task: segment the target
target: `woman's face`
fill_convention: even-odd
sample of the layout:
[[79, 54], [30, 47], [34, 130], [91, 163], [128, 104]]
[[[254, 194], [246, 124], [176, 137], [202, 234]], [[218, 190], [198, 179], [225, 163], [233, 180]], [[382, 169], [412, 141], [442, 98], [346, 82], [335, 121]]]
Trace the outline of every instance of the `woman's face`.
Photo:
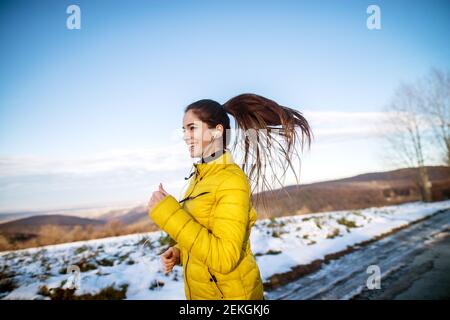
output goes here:
[[189, 149], [190, 155], [193, 158], [202, 156], [204, 151], [205, 155], [206, 154], [212, 153], [215, 149], [214, 143], [211, 143], [212, 137], [214, 130], [208, 128], [207, 124], [203, 122], [196, 116], [192, 110], [188, 110], [184, 115], [183, 120], [183, 138], [187, 145]]

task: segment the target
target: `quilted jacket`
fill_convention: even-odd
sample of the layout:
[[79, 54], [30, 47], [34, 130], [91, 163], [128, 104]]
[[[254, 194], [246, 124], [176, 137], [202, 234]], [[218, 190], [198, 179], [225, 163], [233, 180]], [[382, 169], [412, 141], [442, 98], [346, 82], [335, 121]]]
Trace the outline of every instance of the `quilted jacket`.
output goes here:
[[184, 279], [184, 290], [187, 300], [203, 299], [225, 299], [258, 300], [264, 299], [263, 285], [259, 269], [250, 247], [249, 235], [256, 219], [256, 213], [251, 204], [250, 186], [247, 176], [234, 161], [230, 152], [226, 150], [211, 160], [203, 163], [193, 163], [196, 169], [182, 200], [178, 201], [171, 195], [167, 196], [148, 212], [151, 219], [177, 242], [176, 247], [180, 248]]

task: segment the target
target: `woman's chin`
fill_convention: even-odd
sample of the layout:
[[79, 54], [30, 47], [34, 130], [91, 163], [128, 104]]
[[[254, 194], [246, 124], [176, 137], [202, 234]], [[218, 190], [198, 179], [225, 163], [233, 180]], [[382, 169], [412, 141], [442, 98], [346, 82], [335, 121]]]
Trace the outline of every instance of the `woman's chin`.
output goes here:
[[191, 158], [197, 158], [201, 157], [202, 153], [201, 148], [199, 148], [195, 146], [191, 148], [191, 147], [188, 148], [188, 152], [189, 152]]
[[191, 158], [195, 158], [198, 157], [195, 151], [195, 150], [190, 149], [189, 152]]

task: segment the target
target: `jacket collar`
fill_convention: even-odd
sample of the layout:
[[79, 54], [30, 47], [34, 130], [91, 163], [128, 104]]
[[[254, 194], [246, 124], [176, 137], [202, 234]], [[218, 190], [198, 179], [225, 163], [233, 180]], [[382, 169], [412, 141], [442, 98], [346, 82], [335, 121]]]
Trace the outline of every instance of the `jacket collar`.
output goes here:
[[227, 150], [223, 149], [218, 151], [217, 151], [208, 156], [204, 158], [202, 157], [200, 161], [197, 163], [208, 163], [214, 160], [215, 160], [221, 156]]
[[214, 153], [210, 156], [203, 158], [195, 164], [194, 165], [196, 172], [196, 176], [202, 178], [208, 174], [211, 174], [223, 168], [228, 165], [235, 164], [232, 154], [229, 150], [224, 149], [224, 150]]

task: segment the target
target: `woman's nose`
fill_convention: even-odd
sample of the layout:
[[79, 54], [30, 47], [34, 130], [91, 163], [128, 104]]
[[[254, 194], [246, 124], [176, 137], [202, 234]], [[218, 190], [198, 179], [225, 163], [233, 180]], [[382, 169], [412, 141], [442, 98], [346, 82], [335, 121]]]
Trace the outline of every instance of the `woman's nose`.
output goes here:
[[184, 139], [184, 140], [186, 144], [187, 145], [191, 144], [192, 140], [188, 138]]
[[183, 140], [187, 143], [188, 143], [191, 137], [190, 136], [188, 132], [184, 132], [183, 135]]

